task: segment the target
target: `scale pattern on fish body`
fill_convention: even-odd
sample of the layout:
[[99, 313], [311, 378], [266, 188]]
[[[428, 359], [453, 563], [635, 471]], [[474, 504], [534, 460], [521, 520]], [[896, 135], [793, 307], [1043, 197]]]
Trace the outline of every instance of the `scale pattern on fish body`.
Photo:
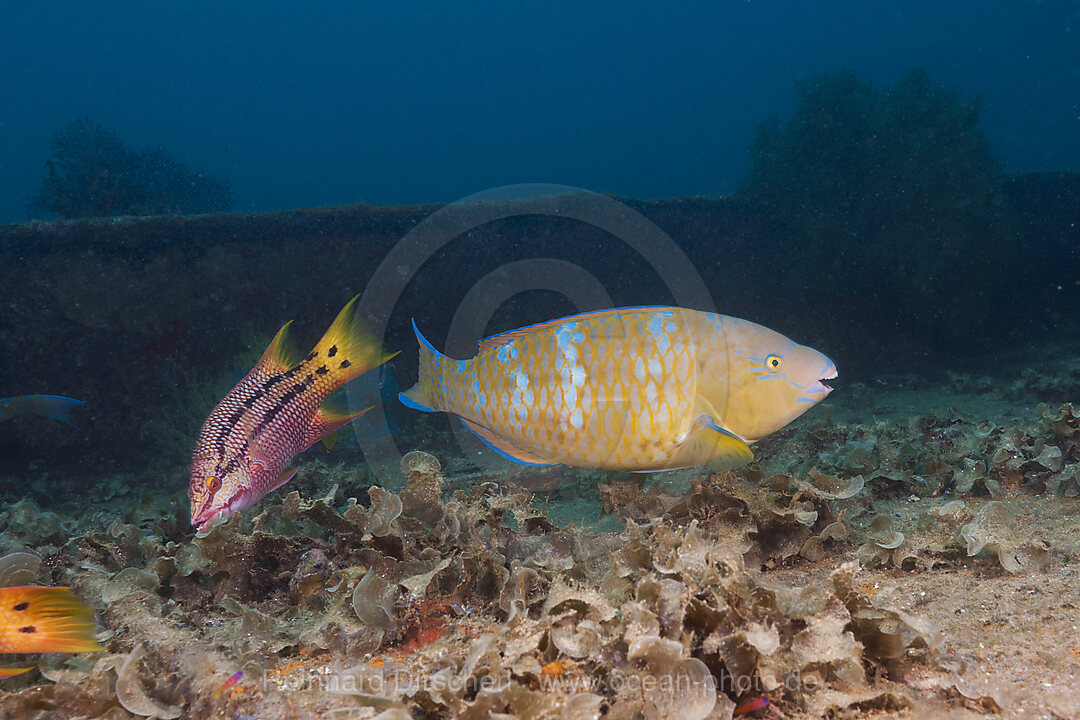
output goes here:
[[836, 376], [834, 364], [820, 352], [794, 343], [778, 333], [745, 320], [679, 308], [618, 308], [565, 318], [504, 333], [482, 341], [475, 358], [456, 361], [440, 354], [416, 331], [421, 346], [420, 375], [417, 385], [402, 395], [403, 402], [419, 410], [452, 412], [494, 449], [516, 461], [534, 464], [558, 463], [609, 470], [660, 470], [697, 465], [723, 458], [745, 463], [752, 455], [748, 446], [801, 414], [830, 392], [820, 381]]

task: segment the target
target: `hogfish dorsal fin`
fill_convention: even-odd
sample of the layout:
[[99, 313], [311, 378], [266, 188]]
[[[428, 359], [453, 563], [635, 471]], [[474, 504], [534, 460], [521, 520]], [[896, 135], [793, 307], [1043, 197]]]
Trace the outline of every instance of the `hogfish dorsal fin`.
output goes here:
[[614, 315], [653, 311], [669, 311], [673, 309], [665, 306], [641, 306], [639, 307], [631, 307], [611, 308], [587, 312], [526, 326], [487, 337], [479, 342], [478, 354], [483, 354], [519, 338], [570, 322], [582, 322]]
[[291, 320], [282, 326], [269, 345], [256, 365], [254, 369], [270, 374], [286, 371], [300, 362], [303, 358], [296, 349], [289, 336], [288, 329], [292, 322]]
[[483, 427], [461, 417], [463, 424], [491, 449], [508, 459], [521, 464], [536, 466], [544, 466], [554, 464], [514, 445]]

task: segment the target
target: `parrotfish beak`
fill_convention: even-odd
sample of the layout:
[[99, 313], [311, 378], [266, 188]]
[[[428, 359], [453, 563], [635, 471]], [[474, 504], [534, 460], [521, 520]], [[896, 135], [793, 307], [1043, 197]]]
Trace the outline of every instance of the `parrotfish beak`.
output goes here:
[[823, 381], [835, 379], [838, 374], [835, 364], [829, 360], [819, 379], [812, 383], [808, 389], [810, 393], [822, 393], [822, 399], [832, 392], [832, 388]]

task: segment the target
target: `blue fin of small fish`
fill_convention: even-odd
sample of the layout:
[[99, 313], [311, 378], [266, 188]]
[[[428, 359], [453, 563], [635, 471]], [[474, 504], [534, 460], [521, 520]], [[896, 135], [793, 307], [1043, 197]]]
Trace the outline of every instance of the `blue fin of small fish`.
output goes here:
[[77, 429], [72, 418], [73, 409], [83, 405], [81, 401], [67, 397], [51, 395], [30, 395], [0, 399], [0, 422], [24, 414], [35, 414], [59, 421]]

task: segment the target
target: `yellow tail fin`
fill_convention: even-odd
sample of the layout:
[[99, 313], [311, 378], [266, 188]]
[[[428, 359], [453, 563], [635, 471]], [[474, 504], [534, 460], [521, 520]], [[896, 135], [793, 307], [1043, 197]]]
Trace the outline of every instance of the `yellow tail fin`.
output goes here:
[[334, 378], [334, 385], [338, 387], [389, 360], [398, 353], [387, 354], [356, 313], [359, 295], [351, 300], [340, 312], [313, 351], [318, 354], [314, 362], [326, 367], [329, 375]]
[[22, 586], [0, 588], [0, 653], [64, 652], [96, 651], [104, 649], [94, 640], [95, 626], [93, 611], [72, 594], [68, 588], [58, 587]]

